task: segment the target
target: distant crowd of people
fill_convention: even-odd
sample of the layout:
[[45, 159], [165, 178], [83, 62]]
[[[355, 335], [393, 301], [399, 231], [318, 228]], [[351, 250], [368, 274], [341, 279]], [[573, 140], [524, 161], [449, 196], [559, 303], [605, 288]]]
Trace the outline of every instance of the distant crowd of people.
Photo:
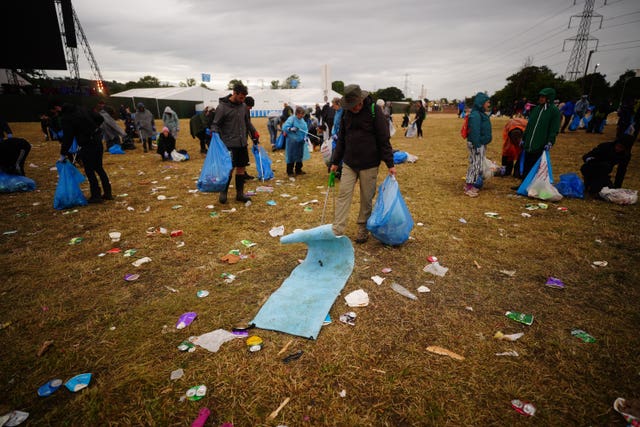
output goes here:
[[[313, 151], [321, 151], [328, 170], [340, 180], [333, 230], [336, 235], [344, 234], [355, 185], [359, 183], [360, 204], [355, 242], [361, 243], [369, 239], [366, 223], [371, 213], [380, 163], [386, 164], [390, 175], [396, 175], [390, 137], [394, 130], [391, 103], [375, 99], [357, 85], [347, 85], [342, 95], [313, 108], [284, 104], [282, 110], [267, 117], [267, 127], [272, 151], [284, 150], [287, 176], [293, 180], [306, 174], [304, 163]], [[72, 161], [83, 167], [90, 185], [90, 204], [113, 199], [111, 184], [102, 162], [104, 149], [135, 149], [136, 138], [146, 153], [154, 149], [162, 161], [189, 159], [186, 150], [177, 150], [177, 140], [181, 130], [178, 114], [169, 106], [165, 106], [161, 119], [163, 126], [158, 133], [154, 114], [139, 101], [133, 113], [123, 104], [118, 110], [99, 101], [93, 109], [54, 100], [40, 119], [44, 139], [60, 141], [60, 161]], [[577, 100], [557, 101], [554, 88], [542, 88], [535, 104], [523, 98], [514, 102], [512, 115], [503, 129], [501, 166], [492, 173], [524, 179], [545, 151], [551, 150], [557, 142], [558, 134], [582, 130], [602, 134], [607, 116], [614, 110], [611, 102], [591, 104], [586, 95]], [[199, 140], [200, 153], [207, 154], [213, 134], [219, 136], [231, 155], [232, 167], [225, 188], [219, 193], [219, 203], [227, 203], [229, 187], [235, 174], [235, 201], [246, 203], [251, 199], [244, 191], [245, 182], [255, 178], [246, 173], [249, 162], [249, 139], [256, 147], [260, 136], [252, 123], [250, 114], [255, 102], [244, 85], [236, 84], [228, 95], [219, 99], [217, 108], [206, 108], [188, 119], [191, 138]], [[622, 186], [634, 143], [638, 136], [639, 104], [633, 99], [624, 99], [617, 111], [618, 119], [614, 141], [600, 143], [584, 155], [581, 169], [586, 190], [595, 196], [605, 186], [618, 188]], [[491, 116], [502, 113], [492, 105], [487, 94], [478, 93], [469, 112], [463, 101], [458, 106], [458, 117], [465, 118], [469, 162], [463, 191], [468, 197], [478, 197], [486, 169], [486, 147], [492, 140]], [[0, 145], [0, 168], [4, 173], [24, 175], [24, 162], [32, 146], [27, 141], [14, 136], [8, 123], [0, 119], [2, 138]], [[423, 138], [422, 126], [427, 114], [427, 100], [414, 102], [415, 119], [409, 124], [409, 109], [404, 112], [402, 127], [414, 127], [417, 138]], [[617, 166], [615, 178], [610, 175]]]

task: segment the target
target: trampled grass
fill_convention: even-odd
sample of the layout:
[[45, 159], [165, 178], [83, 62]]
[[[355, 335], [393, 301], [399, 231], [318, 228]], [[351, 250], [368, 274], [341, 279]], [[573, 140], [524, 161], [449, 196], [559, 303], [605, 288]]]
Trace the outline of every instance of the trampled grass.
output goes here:
[[[324, 326], [316, 342], [262, 329], [251, 331], [264, 339], [264, 349], [250, 354], [243, 340], [230, 341], [214, 354], [201, 348], [184, 354], [175, 347], [189, 336], [246, 325], [306, 254], [305, 245], [284, 245], [267, 233], [274, 226], [285, 225], [285, 233], [320, 225], [327, 181], [326, 169], [317, 151], [305, 165], [307, 174], [290, 183], [285, 176], [283, 152], [269, 153], [274, 163], [273, 193], [258, 193], [249, 208], [233, 200], [220, 206], [216, 194], [192, 193], [203, 162], [197, 143], [183, 129], [177, 147], [187, 149], [193, 159], [183, 163], [161, 162], [156, 154], [143, 154], [140, 147], [123, 155], [105, 154], [105, 165], [113, 185], [115, 201], [63, 211], [53, 210], [58, 143], [42, 141], [37, 123], [11, 123], [14, 133], [33, 143], [26, 174], [37, 182], [37, 191], [1, 195], [0, 231], [18, 231], [0, 236], [3, 278], [1, 287], [0, 414], [16, 408], [30, 413], [29, 425], [189, 425], [203, 406], [212, 410], [208, 424], [313, 426], [532, 425], [624, 425], [611, 406], [617, 397], [638, 397], [640, 333], [639, 238], [640, 217], [637, 205], [620, 206], [593, 199], [567, 199], [530, 212], [524, 206], [538, 201], [514, 195], [514, 178], [492, 178], [478, 198], [470, 199], [461, 192], [467, 163], [466, 147], [459, 135], [461, 120], [451, 115], [430, 114], [425, 123], [425, 139], [405, 139], [399, 131], [392, 139], [393, 147], [420, 157], [416, 163], [397, 165], [400, 189], [416, 224], [409, 241], [400, 247], [387, 247], [373, 239], [355, 247], [355, 269], [330, 313], [334, 323]], [[552, 153], [554, 175], [579, 171], [582, 154], [614, 134], [614, 125], [608, 125], [604, 136], [580, 132], [560, 135]], [[38, 387], [53, 378], [66, 379], [83, 372], [94, 373], [89, 387], [75, 394], [63, 388], [45, 399], [37, 396]], [[370, 295], [369, 307], [350, 309], [342, 296], [361, 288]], [[494, 141], [489, 146], [489, 157], [499, 162], [503, 118], [493, 118]], [[412, 291], [423, 284], [432, 290], [412, 301], [394, 292], [389, 285], [395, 281]], [[421, 270], [433, 254], [450, 270], [444, 277], [433, 276]], [[529, 420], [510, 408], [512, 398], [532, 402], [538, 410]], [[200, 384], [208, 385], [207, 396], [197, 402], [179, 400], [190, 387]], [[507, 309], [534, 314], [534, 325], [525, 326], [505, 318]], [[633, 157], [624, 187], [640, 188], [638, 156]], [[465, 356], [464, 362], [427, 352], [426, 346], [437, 345]], [[198, 317], [187, 329], [175, 330], [175, 321], [186, 311], [197, 311]], [[219, 259], [234, 248], [250, 256], [231, 266]], [[493, 340], [496, 331], [526, 334], [515, 343]], [[184, 230], [183, 236], [147, 235], [149, 227]], [[573, 328], [583, 329], [598, 339], [589, 345], [570, 335]], [[355, 327], [339, 323], [338, 316], [353, 309], [358, 314]], [[114, 247], [138, 250], [131, 259], [119, 254], [99, 255]], [[543, 285], [550, 275], [565, 281], [566, 289], [553, 289]], [[299, 349], [305, 352], [300, 359], [284, 365], [282, 357]], [[273, 421], [266, 419], [288, 396], [290, 401]], [[154, 260], [136, 269], [130, 262], [147, 255]], [[266, 145], [266, 121], [253, 119]], [[112, 245], [107, 232], [120, 230], [123, 240]], [[170, 372], [181, 367], [186, 375], [175, 382], [169, 379]], [[355, 237], [356, 202], [347, 234]], [[42, 356], [36, 354], [46, 339], [54, 343]], [[326, 222], [332, 222], [333, 197], [329, 197]], [[510, 349], [519, 352], [518, 358], [494, 355]], [[125, 273], [140, 273], [138, 281], [124, 282]], [[309, 213], [298, 203], [318, 199]], [[223, 272], [237, 275], [233, 283], [224, 283]], [[370, 278], [376, 274], [387, 278], [379, 287]], [[200, 288], [211, 292], [205, 299], [195, 297]], [[84, 237], [80, 244], [68, 245], [72, 237]], [[484, 216], [484, 212], [499, 212], [500, 219]], [[243, 238], [258, 244], [245, 249]], [[516, 270], [512, 278], [499, 270]], [[606, 259], [606, 268], [592, 265]], [[262, 184], [252, 180], [249, 191]], [[291, 340], [287, 352], [277, 354]]]

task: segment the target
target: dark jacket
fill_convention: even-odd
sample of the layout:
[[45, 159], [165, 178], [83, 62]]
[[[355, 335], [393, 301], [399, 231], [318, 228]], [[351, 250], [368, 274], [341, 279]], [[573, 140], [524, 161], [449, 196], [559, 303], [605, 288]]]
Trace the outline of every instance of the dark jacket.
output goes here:
[[100, 114], [92, 110], [90, 111], [83, 107], [80, 107], [73, 104], [65, 104], [62, 108], [62, 113], [61, 118], [63, 134], [60, 152], [62, 156], [67, 154], [75, 138], [80, 147], [87, 146], [93, 144], [102, 144], [102, 131], [100, 127], [104, 120]]
[[342, 161], [356, 171], [367, 169], [379, 166], [380, 162], [384, 162], [388, 168], [392, 168], [394, 164], [392, 147], [390, 143], [389, 127], [382, 109], [373, 103], [373, 99], [369, 96], [364, 99], [363, 108], [357, 114], [345, 109], [342, 116], [336, 146], [333, 152], [331, 163], [338, 166]]
[[468, 124], [469, 130], [467, 140], [476, 148], [489, 144], [492, 139], [492, 132], [490, 119], [484, 110], [484, 105], [490, 98], [484, 93], [480, 92], [475, 96], [472, 110], [469, 115]]
[[627, 150], [617, 151], [615, 150], [616, 140], [611, 142], [605, 142], [600, 144], [583, 156], [584, 163], [597, 162], [603, 166], [607, 173], [611, 172], [614, 166], [619, 164], [625, 160], [628, 156]]
[[227, 96], [219, 99], [219, 104], [216, 110], [214, 119], [211, 127], [213, 132], [219, 133], [221, 139], [228, 148], [239, 147], [247, 147], [247, 136], [249, 133], [253, 135], [255, 131], [250, 121], [245, 103], [235, 103], [230, 100], [230, 95]]
[[157, 142], [157, 153], [164, 157], [164, 153], [170, 154], [175, 149], [176, 145], [176, 141], [174, 136], [170, 133], [165, 137], [164, 133], [160, 133]]

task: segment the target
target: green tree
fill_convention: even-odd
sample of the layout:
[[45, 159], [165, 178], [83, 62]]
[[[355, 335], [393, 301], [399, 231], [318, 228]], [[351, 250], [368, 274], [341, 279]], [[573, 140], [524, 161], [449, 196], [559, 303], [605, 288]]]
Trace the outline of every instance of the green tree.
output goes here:
[[344, 89], [345, 85], [343, 81], [333, 81], [331, 85], [332, 90], [342, 95], [344, 94]]
[[568, 95], [562, 93], [571, 89], [571, 85], [566, 86], [563, 77], [558, 77], [546, 66], [524, 66], [519, 72], [507, 77], [508, 84], [502, 89], [496, 92], [491, 98], [492, 104], [495, 105], [499, 102], [508, 108], [513, 105], [514, 100], [525, 97], [530, 101], [535, 103], [538, 98], [538, 94], [540, 90], [546, 87], [551, 87], [555, 89], [559, 99], [562, 99]]
[[279, 87], [279, 80], [273, 80], [269, 83], [271, 84], [271, 89], [278, 89]]
[[404, 98], [404, 94], [399, 88], [395, 87], [387, 87], [389, 88], [380, 89], [373, 94], [373, 98], [378, 99], [382, 99], [385, 101], [402, 101]]
[[188, 87], [192, 87], [197, 85], [196, 80], [193, 78], [187, 78], [186, 80], [186, 84]]
[[618, 80], [614, 83], [612, 87], [614, 105], [616, 109], [624, 98], [636, 99], [640, 99], [640, 77], [636, 77], [636, 71], [632, 70], [627, 70], [626, 72], [619, 76]]
[[594, 73], [577, 79], [575, 83], [582, 89], [582, 93], [589, 96], [590, 101], [598, 103], [605, 101], [612, 97], [611, 89], [609, 83], [605, 80], [605, 76], [599, 73]]
[[235, 84], [243, 84], [243, 82], [241, 80], [237, 79], [233, 79], [229, 81], [228, 86], [227, 86], [229, 90], [232, 90]]

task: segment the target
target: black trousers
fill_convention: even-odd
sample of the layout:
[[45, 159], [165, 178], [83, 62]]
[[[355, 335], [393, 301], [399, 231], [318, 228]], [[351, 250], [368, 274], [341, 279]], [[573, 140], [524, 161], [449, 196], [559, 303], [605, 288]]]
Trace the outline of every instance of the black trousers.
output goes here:
[[9, 138], [0, 142], [0, 169], [9, 174], [25, 175], [24, 168], [25, 160], [31, 149], [31, 144], [23, 138]]
[[104, 149], [102, 143], [94, 143], [84, 146], [82, 146], [79, 152], [79, 156], [82, 161], [86, 175], [90, 185], [91, 199], [98, 199], [102, 198], [98, 178], [98, 176], [101, 182], [104, 195], [111, 196], [111, 185], [107, 174], [103, 167], [103, 153]]

